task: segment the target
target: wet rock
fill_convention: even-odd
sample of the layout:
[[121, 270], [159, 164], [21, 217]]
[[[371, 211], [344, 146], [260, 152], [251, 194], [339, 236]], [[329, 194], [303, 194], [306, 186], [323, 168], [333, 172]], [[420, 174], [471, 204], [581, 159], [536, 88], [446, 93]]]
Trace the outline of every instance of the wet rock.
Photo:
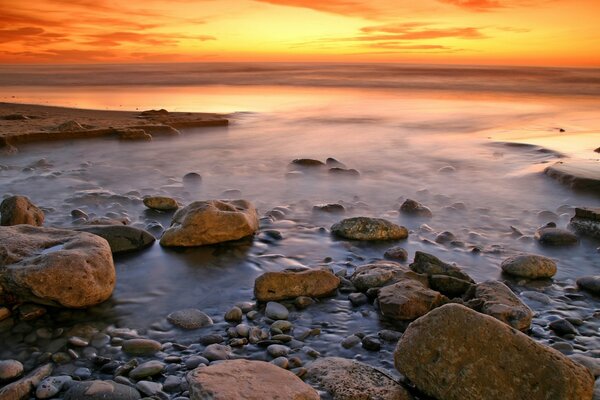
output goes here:
[[141, 381], [136, 383], [136, 389], [141, 393], [146, 395], [147, 396], [157, 396], [159, 392], [163, 391], [162, 390], [162, 384], [158, 383], [159, 382], [145, 381]]
[[351, 293], [348, 297], [349, 301], [353, 304], [352, 305], [357, 307], [368, 303], [369, 299], [364, 293]]
[[43, 211], [36, 206], [25, 196], [12, 196], [3, 200], [0, 204], [0, 225], [5, 226], [24, 224], [36, 226], [40, 226], [43, 224], [45, 217]]
[[420, 217], [431, 218], [433, 215], [429, 208], [416, 201], [411, 199], [406, 199], [400, 208], [400, 212], [408, 215]]
[[438, 292], [427, 288], [422, 283], [409, 279], [405, 279], [394, 284], [380, 288], [378, 296], [378, 302], [381, 314], [387, 318], [399, 320], [413, 320], [427, 313], [433, 309], [445, 303], [448, 299]]
[[169, 375], [165, 380], [163, 383], [163, 390], [166, 392], [171, 393], [175, 393], [181, 391], [182, 383], [182, 379], [178, 377], [173, 375]]
[[290, 353], [290, 348], [286, 346], [276, 344], [272, 344], [267, 347], [267, 350], [268, 354], [275, 358], [277, 357], [286, 356]]
[[362, 342], [361, 338], [355, 335], [350, 335], [342, 340], [341, 344], [344, 348], [348, 349], [353, 347], [357, 345]]
[[600, 169], [598, 161], [588, 160], [579, 160], [575, 161], [564, 161], [558, 162], [546, 168], [544, 172], [549, 176], [570, 187], [575, 190], [587, 191], [596, 194], [600, 193]]
[[266, 304], [265, 315], [269, 318], [275, 320], [287, 320], [288, 316], [289, 316], [289, 312], [285, 306], [279, 303], [271, 301]]
[[329, 169], [329, 174], [338, 176], [351, 177], [358, 177], [360, 176], [360, 172], [358, 170], [354, 169], [349, 169], [337, 167], [334, 167]]
[[24, 321], [32, 321], [37, 319], [41, 317], [46, 314], [47, 310], [46, 308], [35, 304], [24, 304], [18, 307], [19, 315], [20, 319]]
[[1, 119], [6, 120], [14, 120], [12, 121], [21, 120], [28, 120], [30, 119], [28, 116], [20, 114], [10, 114], [8, 115], [2, 116]]
[[560, 319], [553, 321], [549, 324], [549, 328], [553, 330], [557, 335], [561, 336], [573, 334], [578, 334], [577, 330], [572, 323], [565, 319]]
[[160, 211], [172, 211], [177, 210], [179, 206], [176, 200], [172, 198], [163, 196], [151, 196], [143, 199], [144, 205], [148, 208]]
[[439, 292], [450, 298], [453, 298], [463, 296], [473, 285], [471, 282], [450, 276], [444, 275], [430, 275], [428, 278], [430, 288]]
[[406, 267], [396, 263], [390, 262], [379, 262], [375, 263], [358, 266], [351, 276], [350, 280], [356, 289], [365, 293], [368, 289], [380, 287], [397, 282], [402, 279], [408, 278], [417, 280], [427, 285], [427, 281], [426, 277], [415, 273]]
[[408, 253], [404, 248], [397, 246], [385, 250], [384, 257], [387, 259], [395, 261], [400, 261], [402, 262], [407, 260], [408, 258]]
[[550, 278], [556, 274], [557, 270], [556, 263], [551, 259], [543, 256], [531, 254], [520, 254], [506, 259], [501, 263], [501, 267], [504, 272], [510, 275], [531, 279]]
[[8, 318], [11, 314], [10, 310], [6, 307], [1, 307], [0, 305], [0, 321], [2, 321]]
[[229, 322], [233, 322], [236, 323], [241, 321], [243, 316], [242, 310], [239, 307], [235, 306], [228, 310], [225, 315], [224, 319]]
[[331, 232], [335, 235], [347, 239], [371, 241], [380, 240], [399, 240], [408, 238], [408, 230], [404, 227], [392, 223], [384, 219], [364, 217], [357, 217], [342, 220], [331, 227]]
[[264, 273], [255, 280], [254, 289], [255, 298], [259, 301], [273, 301], [296, 298], [300, 296], [317, 297], [322, 297], [334, 294], [340, 283], [340, 278], [326, 270], [320, 269], [311, 269], [298, 272], [291, 271], [271, 272]]
[[140, 250], [150, 246], [154, 243], [155, 239], [152, 234], [142, 229], [124, 225], [96, 225], [92, 226], [79, 227], [74, 230], [81, 231], [90, 233], [102, 237], [108, 242], [112, 252], [114, 254]]
[[308, 400], [319, 400], [320, 398], [317, 392], [291, 372], [278, 367], [270, 363], [260, 361], [238, 360], [232, 360], [213, 365], [196, 369], [188, 374], [187, 378], [190, 388], [190, 396], [192, 400], [210, 399], [217, 400], [243, 399], [248, 400], [281, 399]]
[[12, 360], [0, 360], [0, 381], [5, 380], [3, 381], [10, 380], [16, 378], [22, 374], [24, 370], [23, 364], [16, 360]]
[[600, 295], [600, 276], [585, 276], [577, 279], [577, 285], [582, 289], [590, 292], [597, 295]]
[[115, 284], [115, 271], [110, 248], [106, 240], [85, 232], [76, 232], [49, 228], [33, 227], [26, 224], [8, 227], [0, 227], [0, 285], [5, 291], [21, 301], [26, 301], [42, 304], [78, 308], [87, 307], [101, 303], [111, 295]]
[[501, 282], [495, 281], [488, 281], [477, 284], [475, 288], [475, 298], [483, 302], [479, 310], [483, 313], [491, 316], [522, 332], [528, 330], [531, 325], [533, 314], [532, 310], [519, 299], [506, 285]]
[[302, 159], [295, 159], [291, 162], [291, 166], [294, 167], [300, 167], [317, 168], [325, 166], [325, 163], [318, 161], [320, 160], [300, 158]]
[[377, 337], [373, 336], [365, 336], [362, 340], [361, 342], [364, 349], [371, 351], [379, 351], [381, 348], [381, 343]]
[[345, 208], [343, 205], [336, 203], [329, 203], [327, 204], [320, 204], [313, 206], [313, 211], [316, 211], [330, 213], [341, 213], [345, 212]]
[[27, 399], [34, 389], [41, 381], [52, 373], [53, 368], [52, 364], [45, 364], [35, 369], [24, 377], [1, 388], [0, 389], [0, 399], [14, 400]]
[[315, 302], [316, 301], [309, 297], [305, 296], [298, 296], [294, 301], [294, 305], [299, 309], [303, 309], [315, 303]]
[[94, 381], [75, 382], [69, 387], [64, 396], [64, 400], [104, 400], [108, 399], [115, 400], [136, 400], [141, 398], [140, 393], [134, 388], [127, 385], [121, 384], [111, 381], [92, 380]]
[[211, 344], [206, 347], [202, 354], [203, 357], [210, 361], [226, 360], [230, 358], [231, 354], [231, 347], [219, 344]]
[[129, 374], [130, 379], [138, 380], [156, 375], [161, 373], [165, 369], [165, 364], [157, 360], [152, 360], [141, 364], [132, 370]]
[[387, 330], [382, 330], [378, 332], [378, 335], [381, 340], [388, 342], [395, 343], [399, 340], [402, 335], [402, 333], [397, 331], [389, 330], [385, 329]]
[[183, 309], [171, 313], [167, 316], [167, 320], [174, 325], [184, 329], [192, 330], [202, 328], [208, 326], [213, 325], [213, 321], [208, 315], [201, 311], [197, 309]]
[[186, 184], [196, 184], [201, 183], [202, 179], [201, 175], [195, 172], [190, 172], [186, 174], [185, 174], [182, 179], [185, 185]]
[[570, 227], [578, 233], [582, 235], [589, 236], [595, 238], [600, 239], [600, 208], [575, 208], [575, 216], [570, 221]]
[[534, 238], [541, 244], [551, 246], [567, 246], [577, 244], [579, 240], [576, 235], [566, 230], [558, 228], [551, 226], [547, 226], [539, 229], [535, 232]]
[[152, 355], [159, 351], [162, 347], [160, 343], [154, 340], [148, 339], [144, 339], [141, 338], [137, 339], [131, 339], [125, 340], [122, 344], [122, 350], [126, 353], [130, 355], [143, 356], [147, 356]]
[[444, 231], [436, 236], [435, 241], [436, 243], [441, 244], [447, 244], [452, 242], [456, 240], [456, 239], [455, 235], [451, 232], [447, 231]]
[[445, 275], [473, 283], [474, 281], [458, 267], [444, 262], [432, 255], [423, 252], [417, 251], [413, 262], [409, 266], [412, 271], [421, 274], [425, 274], [429, 276], [434, 275]]
[[594, 377], [600, 376], [600, 360], [596, 358], [591, 357], [580, 354], [574, 354], [567, 356], [572, 360], [582, 365], [587, 368]]
[[246, 200], [240, 200], [226, 201], [213, 200], [209, 201], [197, 201], [177, 211], [173, 217], [171, 225], [164, 233], [160, 241], [162, 246], [198, 246], [236, 240], [252, 235], [259, 229], [259, 224], [257, 212], [254, 206]]
[[53, 376], [44, 379], [39, 385], [38, 383], [35, 393], [36, 398], [41, 399], [45, 399], [53, 397], [57, 394], [67, 385], [74, 380], [69, 376]]
[[408, 326], [394, 353], [395, 367], [423, 392], [437, 399], [532, 399], [591, 399], [594, 381], [592, 376], [587, 370], [556, 351], [544, 346], [493, 318], [476, 312], [458, 304], [447, 304], [435, 310]]
[[58, 125], [55, 129], [56, 131], [63, 132], [78, 132], [86, 130], [80, 123], [74, 120], [70, 120]]
[[413, 399], [409, 392], [399, 383], [389, 375], [364, 363], [337, 357], [326, 357], [317, 360], [308, 366], [306, 380], [318, 388], [326, 391], [332, 400], [409, 400]]

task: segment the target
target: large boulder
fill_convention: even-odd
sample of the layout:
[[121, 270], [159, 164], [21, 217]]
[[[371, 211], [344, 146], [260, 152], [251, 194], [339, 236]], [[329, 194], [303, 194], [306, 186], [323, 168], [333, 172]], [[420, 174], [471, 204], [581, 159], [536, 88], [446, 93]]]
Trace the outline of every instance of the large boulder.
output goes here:
[[333, 294], [340, 284], [340, 278], [326, 270], [320, 269], [310, 269], [298, 272], [287, 270], [279, 272], [267, 272], [256, 278], [254, 286], [254, 293], [257, 300], [265, 302], [270, 301], [277, 301], [287, 299], [292, 299], [300, 296], [317, 297], [322, 297]]
[[497, 281], [487, 281], [475, 285], [475, 298], [481, 302], [479, 309], [482, 313], [489, 315], [520, 331], [524, 331], [529, 330], [533, 316], [532, 310], [519, 299], [504, 283]]
[[331, 226], [331, 232], [337, 236], [348, 239], [369, 241], [386, 240], [395, 240], [406, 239], [408, 236], [408, 230], [404, 227], [395, 224], [384, 219], [364, 217], [347, 218]]
[[551, 259], [540, 255], [530, 254], [522, 254], [506, 258], [501, 264], [501, 269], [507, 274], [530, 279], [549, 278], [553, 277], [557, 271], [556, 263]]
[[428, 288], [421, 283], [411, 279], [404, 279], [394, 284], [386, 286], [379, 290], [378, 297], [378, 302], [381, 314], [386, 318], [400, 320], [413, 320], [427, 313], [433, 309], [449, 301], [445, 296], [438, 292]]
[[229, 400], [234, 399], [257, 400], [271, 399], [276, 400], [319, 400], [320, 398], [316, 391], [291, 372], [264, 361], [253, 361], [240, 359], [225, 361], [206, 367], [197, 368], [187, 375], [187, 380], [189, 384], [190, 396], [192, 400]]
[[0, 204], [0, 225], [5, 226], [24, 224], [36, 226], [40, 226], [43, 224], [45, 217], [43, 211], [36, 206], [25, 196], [12, 196], [3, 200]]
[[427, 280], [426, 276], [417, 274], [406, 267], [393, 262], [385, 262], [382, 261], [374, 263], [358, 266], [350, 277], [350, 279], [355, 288], [363, 292], [367, 291], [368, 289], [380, 287], [397, 282], [402, 279], [408, 278], [417, 280], [427, 285]]
[[430, 254], [419, 251], [416, 251], [413, 263], [409, 265], [410, 269], [419, 274], [426, 274], [427, 276], [438, 275], [444, 275], [456, 278], [467, 282], [474, 283], [473, 279], [467, 274], [462, 271], [459, 267], [443, 262], [438, 258]]
[[154, 236], [148, 232], [142, 229], [130, 226], [122, 225], [90, 225], [76, 228], [77, 231], [85, 231], [104, 238], [108, 243], [111, 249], [112, 253], [116, 254], [121, 253], [139, 250], [151, 246], [155, 241]]
[[101, 237], [85, 232], [78, 232], [49, 228], [33, 227], [26, 224], [8, 227], [0, 227], [0, 286], [5, 294], [16, 301], [26, 301], [49, 305], [77, 308], [88, 307], [102, 302], [112, 295], [115, 284], [115, 270], [109, 244]]
[[259, 222], [256, 209], [251, 203], [245, 200], [212, 200], [194, 202], [176, 212], [173, 218], [171, 225], [164, 233], [160, 241], [162, 246], [199, 246], [213, 244], [240, 239], [254, 234], [259, 229]]
[[524, 334], [493, 318], [476, 312], [458, 304], [447, 304], [433, 311], [410, 324], [400, 340], [394, 354], [395, 367], [426, 394], [439, 400], [471, 400], [490, 399], [503, 400], [526, 399], [530, 400], [567, 399], [592, 400], [594, 379], [588, 370], [555, 350], [539, 344]]
[[413, 400], [412, 395], [399, 383], [387, 374], [366, 364], [357, 361], [336, 357], [326, 357], [319, 359], [308, 366], [306, 379], [315, 386], [327, 392], [333, 400]]

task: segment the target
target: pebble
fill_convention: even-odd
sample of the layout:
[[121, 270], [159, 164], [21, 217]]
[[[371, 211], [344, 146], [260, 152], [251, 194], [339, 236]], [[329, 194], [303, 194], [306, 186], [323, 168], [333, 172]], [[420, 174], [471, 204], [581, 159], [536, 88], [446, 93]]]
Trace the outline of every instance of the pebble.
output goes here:
[[38, 384], [35, 393], [36, 398], [41, 399], [45, 399], [53, 397], [62, 390], [65, 385], [72, 381], [72, 378], [69, 376], [52, 376], [46, 378]]
[[348, 349], [353, 347], [360, 343], [361, 343], [361, 338], [355, 335], [350, 335], [342, 340], [341, 344], [344, 348]]
[[157, 394], [158, 392], [162, 391], [163, 385], [157, 382], [145, 381], [139, 381], [135, 386], [140, 392], [148, 396], [153, 396]]
[[86, 380], [90, 378], [92, 374], [91, 370], [89, 368], [83, 367], [79, 367], [81, 368], [77, 368], [73, 373], [73, 376], [80, 379], [81, 380]]
[[9, 309], [5, 307], [0, 307], [0, 321], [2, 321], [10, 317], [11, 313]]
[[385, 251], [384, 256], [386, 258], [392, 260], [402, 261], [406, 261], [408, 258], [408, 253], [404, 248], [397, 246], [395, 246]]
[[294, 325], [290, 322], [286, 320], [278, 320], [271, 324], [271, 329], [277, 329], [282, 332], [286, 332], [290, 330], [293, 326]]
[[271, 360], [271, 363], [281, 368], [286, 369], [288, 368], [289, 362], [287, 358], [282, 356]]
[[200, 310], [191, 308], [176, 311], [171, 313], [167, 316], [167, 320], [172, 324], [181, 328], [190, 330], [202, 328], [208, 326], [213, 325], [213, 320], [206, 314]]
[[265, 314], [269, 318], [275, 320], [284, 320], [288, 319], [289, 313], [286, 307], [279, 303], [275, 302], [268, 302], [266, 307]]
[[203, 345], [207, 346], [211, 344], [220, 343], [224, 342], [224, 338], [219, 334], [208, 334], [210, 335], [205, 335], [201, 337], [200, 336], [199, 342]]
[[164, 370], [165, 364], [157, 360], [152, 360], [141, 364], [132, 370], [129, 374], [130, 379], [138, 380], [142, 379], [159, 374]]
[[294, 300], [294, 304], [298, 309], [302, 309], [306, 308], [311, 305], [315, 302], [312, 298], [305, 296], [299, 296]]
[[89, 344], [89, 342], [82, 338], [75, 336], [71, 336], [73, 337], [69, 337], [68, 342], [71, 345], [77, 347], [87, 347]]
[[273, 357], [278, 358], [276, 357], [286, 356], [288, 355], [290, 350], [289, 347], [281, 345], [273, 344], [267, 347], [267, 352]]
[[181, 389], [181, 382], [182, 382], [181, 378], [176, 376], [171, 375], [166, 377], [165, 381], [163, 383], [163, 390], [167, 392], [172, 393], [179, 392]]
[[155, 340], [147, 339], [130, 339], [124, 341], [122, 345], [122, 350], [126, 353], [131, 355], [146, 356], [153, 355], [161, 349], [161, 344]]
[[8, 380], [13, 379], [21, 375], [24, 371], [24, 367], [22, 363], [16, 360], [8, 359], [10, 360], [0, 360], [0, 380]]
[[231, 349], [229, 346], [225, 346], [220, 344], [211, 344], [205, 348], [202, 354], [203, 357], [210, 361], [227, 360], [230, 356]]
[[187, 369], [191, 370], [196, 368], [201, 364], [208, 365], [210, 362], [207, 358], [200, 356], [195, 355], [188, 358], [184, 361], [184, 363]]
[[243, 312], [242, 311], [239, 307], [235, 306], [234, 306], [225, 314], [224, 319], [229, 322], [237, 322], [235, 323], [241, 322], [243, 316]]
[[368, 303], [369, 300], [367, 296], [363, 293], [358, 292], [360, 293], [351, 293], [348, 297], [353, 306], [360, 306]]
[[381, 343], [377, 337], [373, 336], [365, 336], [362, 340], [362, 347], [370, 351], [379, 351], [381, 348]]
[[556, 334], [560, 336], [572, 334], [576, 334], [578, 333], [575, 327], [568, 320], [564, 319], [560, 319], [555, 321], [554, 321], [549, 324], [549, 328], [553, 330]]

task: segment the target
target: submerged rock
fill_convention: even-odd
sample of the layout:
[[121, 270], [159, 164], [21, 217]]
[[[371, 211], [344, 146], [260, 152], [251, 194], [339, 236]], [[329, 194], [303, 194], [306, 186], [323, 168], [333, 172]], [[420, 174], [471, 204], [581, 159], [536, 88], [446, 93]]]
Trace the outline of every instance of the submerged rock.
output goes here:
[[532, 310], [519, 299], [506, 285], [501, 282], [495, 281], [488, 281], [477, 284], [475, 288], [475, 299], [482, 301], [479, 311], [495, 318], [520, 331], [525, 331], [530, 328], [533, 315]]
[[142, 229], [124, 225], [91, 225], [89, 226], [79, 227], [74, 230], [87, 232], [103, 238], [107, 241], [113, 254], [140, 250], [152, 245], [156, 240], [152, 234]]
[[24, 224], [36, 226], [40, 226], [43, 224], [45, 217], [43, 211], [36, 206], [25, 196], [12, 196], [3, 200], [0, 204], [0, 225], [5, 226]]
[[209, 366], [195, 369], [186, 376], [190, 389], [190, 399], [195, 400], [201, 400], [205, 399], [218, 400], [244, 399], [249, 400], [282, 399], [307, 400], [319, 400], [320, 398], [317, 392], [291, 372], [266, 362], [260, 361], [238, 360], [230, 360]]
[[588, 236], [600, 239], [600, 208], [575, 208], [575, 216], [570, 221], [570, 227], [578, 233], [582, 235]]
[[122, 344], [122, 351], [130, 355], [142, 356], [146, 356], [153, 355], [161, 349], [161, 344], [157, 341], [150, 339], [137, 338], [125, 340]]
[[341, 213], [345, 212], [345, 208], [343, 205], [336, 203], [329, 203], [327, 204], [320, 204], [313, 206], [313, 211], [317, 211], [331, 213]]
[[333, 400], [413, 400], [412, 395], [397, 381], [387, 374], [366, 364], [357, 361], [336, 357], [326, 357], [319, 359], [308, 366], [306, 380], [317, 387], [327, 392]]
[[495, 319], [478, 313], [458, 304], [447, 304], [410, 324], [399, 342], [394, 354], [395, 367], [426, 394], [440, 400], [521, 399], [539, 400], [554, 399], [592, 399], [594, 379], [586, 368], [572, 361], [557, 351], [544, 346]]
[[198, 246], [218, 243], [240, 239], [254, 234], [259, 229], [259, 222], [256, 209], [251, 203], [245, 200], [234, 200], [230, 201], [211, 200], [209, 201], [198, 201], [178, 210], [173, 217], [171, 225], [164, 233], [160, 241], [162, 246]]
[[536, 231], [534, 237], [539, 243], [543, 245], [554, 246], [567, 246], [577, 244], [579, 240], [576, 235], [566, 230], [555, 227], [552, 223], [546, 226], [541, 228]]
[[600, 274], [595, 276], [585, 276], [577, 279], [577, 285], [581, 288], [594, 294], [600, 295]]
[[349, 169], [337, 167], [334, 167], [329, 169], [329, 174], [340, 176], [353, 177], [358, 177], [360, 176], [360, 172], [358, 170], [354, 169]]
[[254, 293], [258, 301], [275, 301], [287, 299], [292, 299], [300, 296], [317, 297], [323, 297], [333, 294], [336, 290], [340, 283], [340, 278], [326, 270], [318, 269], [313, 269], [298, 272], [292, 271], [270, 272], [264, 273], [255, 280], [254, 289]]
[[143, 199], [143, 202], [145, 206], [151, 209], [162, 211], [169, 211], [178, 210], [179, 206], [176, 200], [172, 198], [163, 196], [151, 196]]
[[430, 254], [419, 251], [416, 251], [413, 263], [409, 264], [410, 269], [419, 274], [425, 274], [429, 276], [434, 275], [445, 275], [466, 281], [472, 283], [474, 282], [472, 278], [458, 267], [444, 262]]
[[78, 232], [49, 228], [33, 227], [26, 224], [10, 227], [0, 227], [0, 285], [3, 290], [21, 301], [28, 301], [41, 304], [77, 308], [87, 307], [101, 303], [111, 295], [115, 285], [116, 276], [111, 251], [108, 242], [101, 237], [85, 232]]
[[320, 168], [318, 167], [323, 167], [326, 165], [322, 161], [313, 159], [306, 159], [302, 158], [300, 159], [295, 159], [291, 162], [291, 166], [294, 167], [315, 167]]
[[550, 278], [556, 274], [557, 270], [556, 263], [551, 259], [543, 256], [532, 254], [522, 254], [507, 258], [501, 263], [501, 267], [504, 272], [510, 275], [531, 279]]
[[429, 218], [431, 218], [433, 215], [429, 208], [416, 201], [411, 199], [407, 199], [400, 207], [400, 212], [408, 215]]
[[404, 227], [392, 223], [384, 219], [364, 217], [355, 217], [353, 218], [345, 219], [335, 224], [331, 228], [331, 232], [335, 235], [344, 238], [349, 239], [370, 241], [381, 240], [399, 240], [408, 238], [408, 230]]
[[394, 284], [383, 287], [379, 292], [378, 297], [378, 302], [381, 314], [387, 318], [401, 320], [413, 320], [429, 312], [433, 309], [447, 302], [447, 298], [438, 292], [428, 288], [421, 283], [411, 279], [404, 279]]
[[544, 170], [545, 174], [576, 190], [587, 191], [594, 193], [600, 197], [600, 162], [589, 160], [579, 160], [577, 161], [560, 161], [548, 167]]

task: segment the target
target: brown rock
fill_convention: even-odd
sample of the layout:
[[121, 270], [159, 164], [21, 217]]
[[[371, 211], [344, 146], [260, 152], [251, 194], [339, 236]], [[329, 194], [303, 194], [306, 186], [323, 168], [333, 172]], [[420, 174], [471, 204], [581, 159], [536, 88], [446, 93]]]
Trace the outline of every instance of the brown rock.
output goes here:
[[400, 212], [408, 215], [429, 218], [431, 218], [433, 215], [429, 208], [416, 201], [411, 199], [407, 199], [400, 207]]
[[162, 211], [171, 211], [179, 209], [179, 205], [175, 199], [169, 197], [161, 196], [150, 196], [152, 197], [147, 197], [142, 200], [145, 206], [151, 209]]
[[424, 286], [428, 285], [426, 276], [417, 274], [410, 270], [406, 267], [393, 262], [384, 262], [380, 261], [375, 263], [363, 265], [356, 268], [350, 279], [353, 285], [360, 291], [366, 292], [368, 289], [380, 287], [391, 284], [403, 279], [413, 279], [421, 282]]
[[260, 228], [256, 209], [251, 203], [245, 200], [236, 200], [228, 201], [212, 200], [210, 201], [197, 201], [177, 211], [173, 217], [171, 225], [164, 233], [160, 241], [162, 246], [198, 246], [236, 240], [252, 235]]
[[331, 232], [335, 235], [344, 238], [349, 239], [370, 241], [383, 240], [395, 240], [406, 239], [408, 236], [408, 230], [404, 227], [392, 223], [384, 219], [364, 217], [356, 217], [345, 219], [335, 224], [331, 228]]
[[475, 288], [475, 298], [483, 301], [480, 311], [501, 321], [518, 330], [525, 331], [529, 329], [533, 315], [531, 309], [520, 300], [506, 285], [501, 282], [495, 281], [488, 281], [477, 284]]
[[87, 307], [103, 302], [111, 295], [115, 284], [115, 271], [110, 247], [103, 238], [84, 232], [78, 232], [48, 228], [33, 227], [28, 225], [20, 225], [9, 227], [0, 227], [0, 285], [4, 291], [20, 301], [28, 301], [41, 304], [76, 308]]
[[0, 206], [0, 212], [1, 216], [0, 225], [5, 226], [9, 226], [21, 224], [26, 224], [36, 226], [41, 226], [44, 221], [44, 215], [43, 211], [33, 204], [27, 197], [21, 196], [13, 196], [3, 200]]
[[458, 267], [444, 262], [432, 255], [424, 252], [417, 251], [413, 262], [409, 266], [413, 271], [421, 274], [425, 274], [429, 276], [434, 275], [445, 275], [460, 279], [469, 282], [474, 282], [471, 278]]
[[551, 259], [543, 256], [532, 254], [520, 254], [506, 259], [501, 263], [501, 267], [504, 272], [510, 275], [531, 279], [546, 278], [551, 278], [556, 274], [557, 270], [556, 263]]
[[572, 361], [557, 351], [540, 344], [519, 332], [493, 318], [476, 312], [458, 304], [447, 304], [433, 311], [409, 325], [399, 342], [394, 354], [395, 365], [398, 370], [415, 384], [418, 389], [439, 400], [473, 400], [490, 399], [503, 400], [592, 399], [594, 379], [586, 368]]
[[336, 290], [340, 283], [340, 278], [326, 270], [316, 269], [297, 272], [292, 271], [270, 272], [264, 273], [255, 280], [254, 293], [258, 301], [277, 301], [287, 299], [292, 299], [300, 296], [317, 297], [321, 297], [333, 294]]
[[206, 367], [197, 368], [187, 375], [187, 379], [190, 389], [190, 399], [195, 400], [230, 400], [234, 399], [255, 400], [319, 400], [320, 398], [317, 392], [291, 372], [266, 362], [244, 360], [240, 359], [225, 361]]
[[5, 400], [19, 400], [28, 399], [36, 386], [45, 378], [50, 375], [53, 369], [52, 364], [46, 364], [37, 368], [24, 377], [17, 381], [9, 384], [0, 389], [0, 399]]
[[427, 313], [433, 309], [445, 303], [448, 299], [440, 293], [433, 290], [429, 289], [422, 284], [414, 280], [406, 279], [392, 285], [386, 286], [379, 291], [378, 300], [380, 311], [383, 316], [391, 319], [406, 320], [413, 320]]

